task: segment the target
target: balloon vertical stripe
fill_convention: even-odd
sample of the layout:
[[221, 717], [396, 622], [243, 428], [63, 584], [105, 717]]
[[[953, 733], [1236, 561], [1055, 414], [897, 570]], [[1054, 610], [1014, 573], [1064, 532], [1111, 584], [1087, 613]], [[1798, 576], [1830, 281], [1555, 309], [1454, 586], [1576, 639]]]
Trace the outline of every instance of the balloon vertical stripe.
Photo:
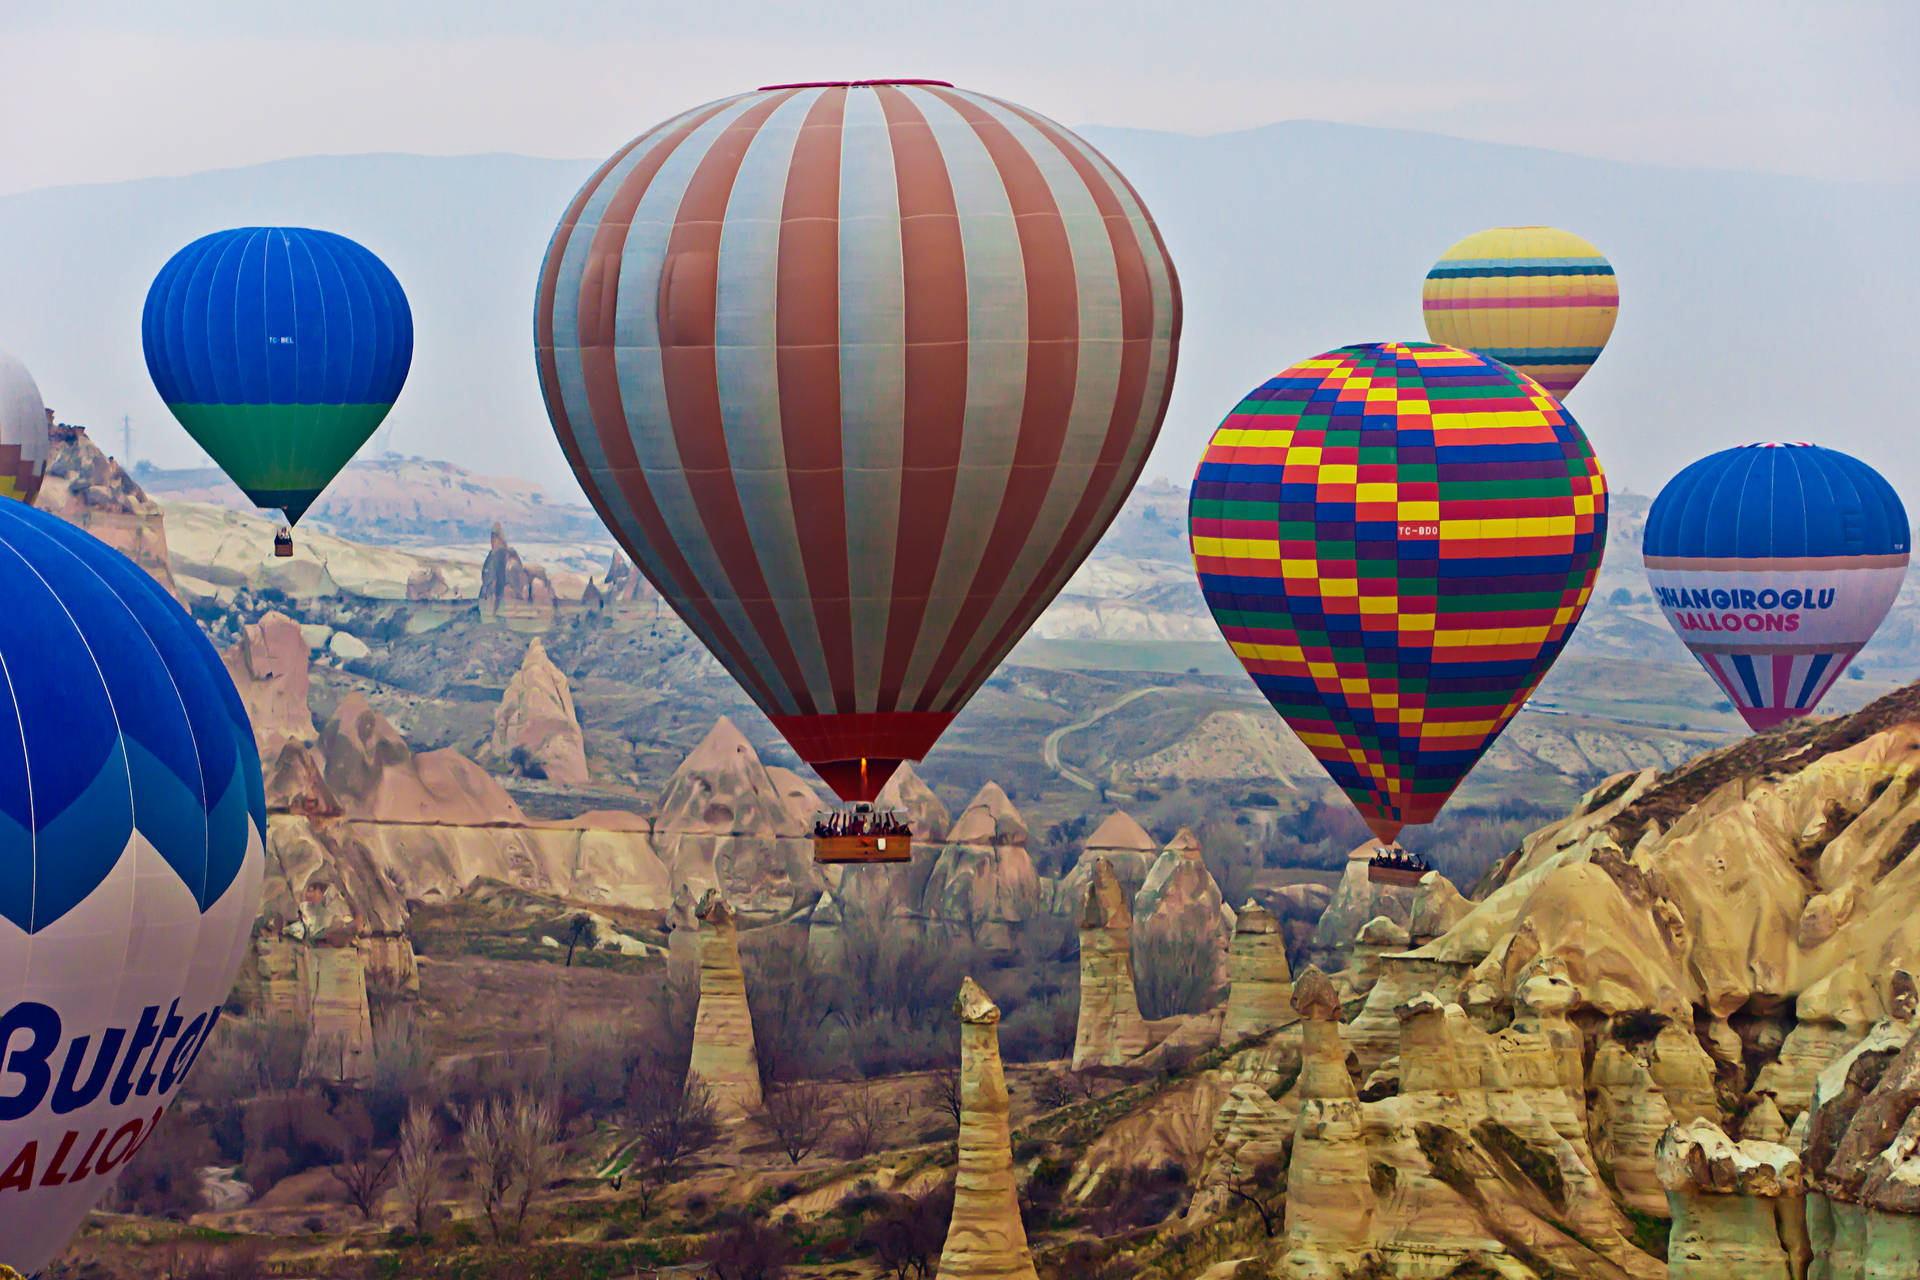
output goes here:
[[[1142, 465], [1163, 413], [1177, 327], [1177, 284], [1143, 210], [1100, 158], [1061, 129], [992, 99], [938, 85], [895, 83], [786, 86], [717, 103], [648, 136], [577, 196], [550, 247], [535, 320], [543, 387], [570, 461], [637, 563], [808, 760], [834, 771], [838, 761], [918, 759], [1088, 551]], [[576, 438], [589, 420], [600, 449]], [[893, 765], [866, 771], [875, 790]]]

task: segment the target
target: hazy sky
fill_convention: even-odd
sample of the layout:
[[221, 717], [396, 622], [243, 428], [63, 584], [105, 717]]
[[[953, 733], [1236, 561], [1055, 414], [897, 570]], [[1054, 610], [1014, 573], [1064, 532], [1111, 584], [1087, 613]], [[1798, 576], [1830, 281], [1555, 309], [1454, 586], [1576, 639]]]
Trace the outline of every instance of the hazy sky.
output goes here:
[[661, 116], [744, 87], [791, 78], [935, 76], [1015, 99], [1071, 124], [1116, 124], [1206, 134], [1302, 117], [1419, 129], [1630, 160], [1855, 178], [1920, 177], [1920, 4], [1690, 0], [1643, 3], [1262, 3], [1258, 0], [970, 0], [946, 5], [887, 0], [792, 4], [753, 0], [583, 2], [512, 0], [322, 0], [295, 6], [231, 0], [1, 0], [0, 194], [52, 185], [170, 175], [315, 153], [509, 151], [541, 156], [600, 157]]

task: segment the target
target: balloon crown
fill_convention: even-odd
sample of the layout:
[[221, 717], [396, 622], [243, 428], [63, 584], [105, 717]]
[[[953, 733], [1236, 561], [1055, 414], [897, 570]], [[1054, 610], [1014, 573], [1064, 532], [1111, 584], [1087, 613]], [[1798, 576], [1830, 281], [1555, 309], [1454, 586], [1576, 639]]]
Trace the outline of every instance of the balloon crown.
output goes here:
[[919, 86], [954, 87], [951, 82], [934, 79], [886, 78], [882, 79], [848, 80], [830, 80], [774, 84], [760, 86], [758, 92], [788, 89], [842, 87]]

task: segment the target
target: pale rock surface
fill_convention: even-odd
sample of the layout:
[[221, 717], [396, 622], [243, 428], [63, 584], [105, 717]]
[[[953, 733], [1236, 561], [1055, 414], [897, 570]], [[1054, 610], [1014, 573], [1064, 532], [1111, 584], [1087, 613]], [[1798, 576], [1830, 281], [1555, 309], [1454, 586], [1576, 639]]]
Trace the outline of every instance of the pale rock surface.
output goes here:
[[96, 446], [83, 428], [58, 423], [51, 431], [50, 451], [41, 487], [33, 505], [81, 528], [131, 559], [171, 592], [180, 594], [172, 571], [164, 512], [122, 468]]
[[734, 914], [723, 897], [709, 889], [696, 908], [699, 948], [699, 995], [689, 1072], [710, 1088], [724, 1118], [737, 1123], [762, 1107], [762, 1096], [751, 1017], [741, 962]]
[[794, 794], [782, 788], [732, 721], [723, 715], [674, 774], [662, 794], [654, 822], [654, 843], [676, 886], [685, 883], [697, 894], [717, 887], [739, 910], [763, 912], [787, 910], [799, 895], [815, 895], [822, 884], [813, 862], [810, 824], [797, 813]]
[[1079, 919], [1080, 991], [1076, 1038], [1072, 1058], [1073, 1071], [1095, 1066], [1117, 1066], [1145, 1051], [1149, 1045], [1148, 1029], [1137, 1003], [1131, 951], [1132, 918], [1120, 882], [1106, 858], [1096, 858]]
[[1027, 847], [1028, 831], [1023, 819], [997, 783], [986, 783], [954, 822], [929, 871], [921, 895], [920, 912], [937, 927], [966, 936], [983, 945], [999, 948], [1010, 944], [1013, 929], [1040, 910], [1041, 884]]
[[1221, 1036], [1222, 1045], [1231, 1045], [1244, 1038], [1264, 1033], [1292, 1020], [1291, 999], [1292, 980], [1279, 921], [1263, 907], [1250, 900], [1237, 913], [1236, 926], [1229, 952], [1229, 989]]
[[1361, 926], [1372, 918], [1383, 916], [1403, 926], [1410, 921], [1414, 890], [1395, 886], [1374, 884], [1368, 878], [1368, 865], [1377, 846], [1370, 841], [1350, 851], [1340, 882], [1314, 928], [1312, 953], [1316, 962], [1336, 970], [1345, 968], [1352, 957], [1354, 940]]
[[342, 663], [350, 663], [368, 658], [372, 652], [371, 647], [357, 637], [346, 631], [336, 631], [329, 637], [326, 647], [328, 653], [335, 659]]
[[1423, 877], [1414, 891], [1407, 928], [1413, 945], [1423, 945], [1448, 932], [1472, 910], [1473, 904], [1461, 895], [1451, 881], [1437, 871], [1430, 871]]
[[1300, 1112], [1290, 1161], [1282, 1274], [1293, 1276], [1334, 1276], [1340, 1266], [1356, 1263], [1369, 1246], [1377, 1200], [1369, 1176], [1369, 1162], [1361, 1105], [1348, 1071], [1339, 1023], [1340, 1001], [1332, 983], [1317, 969], [1309, 966], [1295, 981], [1292, 1005], [1303, 1021], [1302, 1068], [1298, 1084]]
[[1659, 1087], [1650, 1074], [1644, 1061], [1618, 1041], [1606, 1036], [1599, 1041], [1588, 1080], [1593, 1102], [1590, 1114], [1594, 1157], [1611, 1172], [1614, 1185], [1628, 1205], [1643, 1213], [1665, 1217], [1670, 1209], [1655, 1167], [1655, 1152], [1661, 1136], [1674, 1120]]
[[253, 726], [257, 751], [269, 760], [286, 740], [311, 746], [318, 738], [309, 706], [309, 652], [296, 623], [279, 611], [268, 611], [259, 622], [245, 626], [240, 641], [223, 653], [223, 662], [237, 689]]
[[[1416, 996], [1426, 993], [1444, 1002], [1458, 1001], [1466, 975], [1465, 965], [1410, 956], [1389, 941], [1377, 950], [1371, 962], [1374, 973], [1365, 984], [1364, 1002], [1344, 1030], [1349, 1052], [1353, 1054], [1363, 1078], [1381, 1067], [1386, 1060], [1398, 1053], [1402, 1033], [1399, 1009]], [[1398, 928], [1383, 918], [1376, 918], [1387, 929]]]
[[961, 1024], [961, 1113], [954, 1205], [935, 1280], [1037, 1280], [1020, 1215], [1010, 1144], [1010, 1103], [998, 1046], [999, 1009], [969, 977], [964, 979], [954, 1007]]
[[481, 567], [479, 597], [484, 602], [490, 600], [494, 614], [537, 614], [542, 611], [551, 613], [558, 601], [554, 586], [543, 566], [526, 564], [518, 552], [509, 545], [500, 522], [496, 522], [491, 529], [489, 552]]
[[1075, 910], [1084, 901], [1095, 863], [1104, 857], [1123, 884], [1137, 887], [1143, 883], [1160, 850], [1157, 841], [1126, 811], [1117, 811], [1110, 815], [1086, 838], [1079, 859], [1061, 882], [1059, 900], [1064, 910]]
[[1670, 1280], [1742, 1280], [1750, 1276], [1790, 1276], [1790, 1236], [1804, 1236], [1803, 1177], [1799, 1156], [1786, 1147], [1758, 1140], [1734, 1142], [1711, 1121], [1702, 1120], [1667, 1128], [1656, 1149], [1656, 1172], [1667, 1194], [1672, 1220], [1668, 1256]]
[[1233, 1180], [1251, 1180], [1263, 1165], [1279, 1161], [1285, 1152], [1285, 1144], [1294, 1131], [1296, 1116], [1258, 1085], [1244, 1082], [1233, 1084], [1215, 1115], [1213, 1131], [1202, 1163], [1189, 1216], [1198, 1218], [1217, 1215], [1233, 1207], [1228, 1185]]
[[1226, 905], [1217, 882], [1203, 861], [1200, 843], [1189, 829], [1182, 827], [1155, 860], [1134, 900], [1134, 915], [1144, 936], [1162, 934], [1204, 940], [1214, 953], [1215, 988], [1224, 990], [1229, 978], [1227, 958], [1234, 927], [1233, 913]]
[[568, 786], [587, 786], [588, 774], [583, 738], [568, 680], [548, 656], [540, 638], [531, 640], [521, 666], [507, 685], [493, 719], [492, 734], [482, 754], [483, 764]]
[[900, 765], [876, 798], [876, 806], [897, 810], [906, 816], [912, 827], [915, 840], [935, 844], [945, 840], [952, 820], [946, 806], [918, 774], [911, 761]]

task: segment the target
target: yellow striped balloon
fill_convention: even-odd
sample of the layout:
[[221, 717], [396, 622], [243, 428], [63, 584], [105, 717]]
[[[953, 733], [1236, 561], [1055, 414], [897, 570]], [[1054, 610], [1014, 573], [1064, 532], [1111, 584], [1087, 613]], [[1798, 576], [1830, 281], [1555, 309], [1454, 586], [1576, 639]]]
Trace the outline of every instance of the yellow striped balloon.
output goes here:
[[1422, 295], [1427, 331], [1434, 342], [1470, 349], [1521, 370], [1557, 397], [1564, 397], [1582, 378], [1600, 354], [1612, 330], [1618, 309], [1618, 289], [1612, 265], [1590, 242], [1570, 232], [1543, 226], [1497, 228], [1476, 233], [1454, 244], [1427, 275]]

